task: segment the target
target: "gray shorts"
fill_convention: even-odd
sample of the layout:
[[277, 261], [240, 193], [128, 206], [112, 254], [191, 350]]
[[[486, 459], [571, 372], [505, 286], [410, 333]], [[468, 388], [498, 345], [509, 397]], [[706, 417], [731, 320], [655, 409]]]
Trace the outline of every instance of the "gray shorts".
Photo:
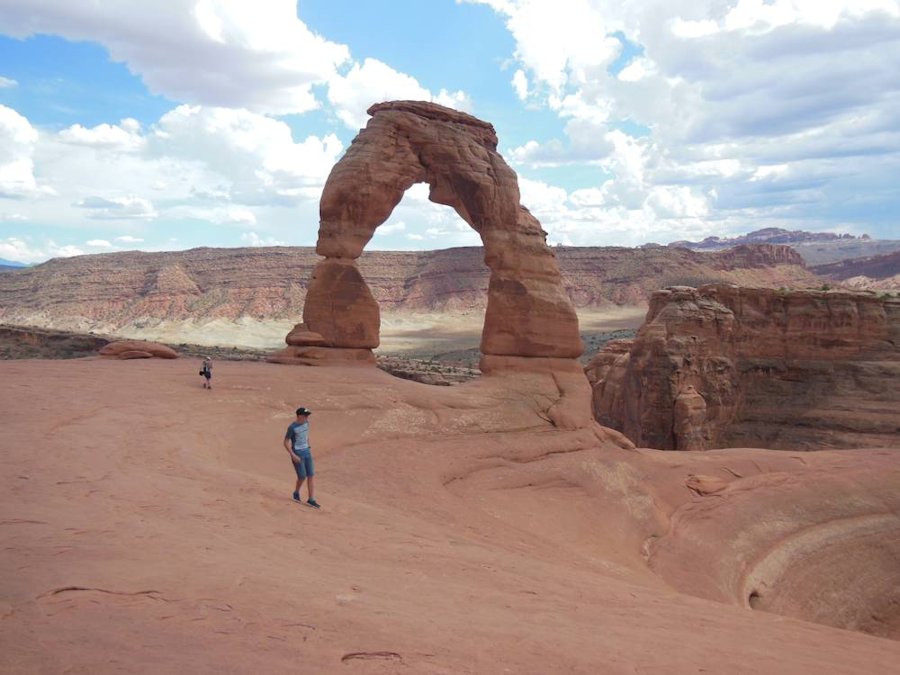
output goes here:
[[311, 450], [307, 450], [297, 451], [293, 452], [300, 458], [300, 462], [291, 462], [299, 479], [303, 479], [314, 476], [314, 462], [311, 454]]

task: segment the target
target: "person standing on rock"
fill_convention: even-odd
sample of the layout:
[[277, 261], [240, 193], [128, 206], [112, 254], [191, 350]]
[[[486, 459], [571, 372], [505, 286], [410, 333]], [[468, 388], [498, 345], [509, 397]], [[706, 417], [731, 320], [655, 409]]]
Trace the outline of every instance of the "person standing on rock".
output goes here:
[[295, 489], [292, 495], [294, 501], [301, 502], [300, 492], [303, 482], [307, 479], [308, 493], [308, 499], [306, 504], [317, 509], [321, 507], [314, 497], [314, 465], [309, 442], [309, 418], [311, 411], [304, 407], [298, 407], [296, 411], [296, 421], [290, 424], [285, 435], [283, 444], [289, 455], [293, 464], [296, 475]]
[[209, 356], [205, 356], [201, 366], [200, 375], [204, 377], [203, 387], [211, 390], [212, 365], [212, 361]]

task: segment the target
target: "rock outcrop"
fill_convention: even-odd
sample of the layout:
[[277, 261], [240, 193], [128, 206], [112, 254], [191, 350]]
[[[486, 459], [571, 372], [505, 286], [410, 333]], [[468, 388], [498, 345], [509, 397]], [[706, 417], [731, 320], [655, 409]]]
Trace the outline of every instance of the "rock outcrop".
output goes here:
[[793, 292], [715, 285], [698, 288], [678, 287], [657, 292], [652, 298], [646, 321], [633, 341], [615, 341], [598, 354], [585, 369], [593, 387], [594, 414], [600, 423], [620, 431], [641, 447], [690, 450], [742, 446], [797, 449], [896, 446], [900, 437], [900, 299], [846, 291], [801, 291]]
[[155, 342], [131, 340], [109, 342], [98, 351], [101, 356], [125, 360], [130, 359], [151, 358], [174, 359], [178, 358], [178, 353], [170, 347]]
[[[330, 173], [320, 201], [320, 228], [316, 252], [325, 257], [314, 269], [302, 315], [308, 329], [323, 336], [327, 347], [342, 349], [370, 349], [378, 346], [379, 307], [355, 263], [378, 226], [387, 219], [408, 188], [424, 181], [430, 185], [429, 200], [452, 207], [479, 233], [484, 244], [484, 261], [490, 271], [481, 351], [484, 355], [573, 359], [584, 352], [574, 308], [564, 291], [558, 263], [537, 220], [521, 204], [516, 175], [497, 152], [497, 137], [491, 125], [464, 113], [425, 102], [399, 101], [373, 105], [368, 111], [372, 118]], [[282, 362], [291, 355], [280, 351], [274, 358]]]

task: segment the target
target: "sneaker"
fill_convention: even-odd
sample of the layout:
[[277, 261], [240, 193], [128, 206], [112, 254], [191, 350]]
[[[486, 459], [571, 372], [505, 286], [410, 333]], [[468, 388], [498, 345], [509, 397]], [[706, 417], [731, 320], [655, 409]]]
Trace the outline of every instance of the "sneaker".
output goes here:
[[293, 492], [292, 495], [293, 500], [299, 502], [301, 501], [300, 496], [298, 492]]
[[307, 504], [312, 507], [318, 509], [320, 508], [320, 504], [316, 501], [313, 499], [309, 499], [308, 501], [307, 499]]

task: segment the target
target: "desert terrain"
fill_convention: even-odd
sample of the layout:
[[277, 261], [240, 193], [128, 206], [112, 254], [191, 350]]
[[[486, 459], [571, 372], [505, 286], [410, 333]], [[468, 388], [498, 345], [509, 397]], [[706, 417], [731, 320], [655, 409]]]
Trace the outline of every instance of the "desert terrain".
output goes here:
[[[193, 360], [106, 361], [1, 361], [3, 446], [2, 673], [189, 672], [532, 673], [888, 673], [900, 662], [897, 604], [898, 451], [795, 453], [739, 449], [693, 454], [624, 449], [620, 438], [601, 431], [555, 429], [542, 414], [542, 400], [526, 377], [486, 377], [455, 388], [428, 387], [364, 367], [301, 368], [249, 362], [218, 363], [212, 391], [202, 390]], [[312, 442], [317, 464], [318, 512], [289, 500], [294, 477], [280, 439], [299, 404], [312, 408]], [[812, 494], [825, 488], [838, 495], [862, 486], [852, 499], [830, 502], [824, 514]], [[879, 637], [823, 624], [867, 630]]]
[[[790, 247], [762, 243], [702, 254], [680, 248], [550, 249], [536, 216], [520, 204], [516, 173], [502, 160], [494, 127], [465, 113], [422, 101], [387, 101], [369, 107], [370, 121], [334, 167], [322, 191], [317, 251], [280, 247], [80, 257], [0, 274], [0, 321], [80, 330], [80, 336], [2, 331], [36, 349], [90, 350], [94, 332], [168, 329], [183, 342], [193, 326], [220, 350], [230, 334], [266, 345], [274, 323], [284, 345], [261, 361], [215, 359], [212, 390], [201, 387], [196, 347], [105, 343], [98, 357], [0, 360], [2, 451], [0, 670], [5, 673], [334, 673], [888, 673], [900, 663], [900, 450], [894, 442], [835, 450], [806, 447], [708, 449], [740, 415], [742, 399], [773, 381], [790, 393], [795, 381], [844, 363], [844, 372], [872, 374], [844, 391], [850, 399], [895, 379], [897, 308], [894, 298], [803, 290], [824, 284]], [[484, 249], [362, 255], [366, 244], [411, 184], [426, 180], [431, 200], [456, 209], [482, 237]], [[297, 406], [310, 407], [319, 511], [291, 499], [295, 473], [281, 440]], [[462, 365], [465, 376], [433, 386], [379, 369], [377, 351]], [[653, 393], [673, 411], [649, 405], [671, 446], [640, 440], [631, 425], [636, 404]], [[597, 389], [627, 416], [620, 431], [596, 422]], [[808, 342], [810, 363], [788, 368]]]

